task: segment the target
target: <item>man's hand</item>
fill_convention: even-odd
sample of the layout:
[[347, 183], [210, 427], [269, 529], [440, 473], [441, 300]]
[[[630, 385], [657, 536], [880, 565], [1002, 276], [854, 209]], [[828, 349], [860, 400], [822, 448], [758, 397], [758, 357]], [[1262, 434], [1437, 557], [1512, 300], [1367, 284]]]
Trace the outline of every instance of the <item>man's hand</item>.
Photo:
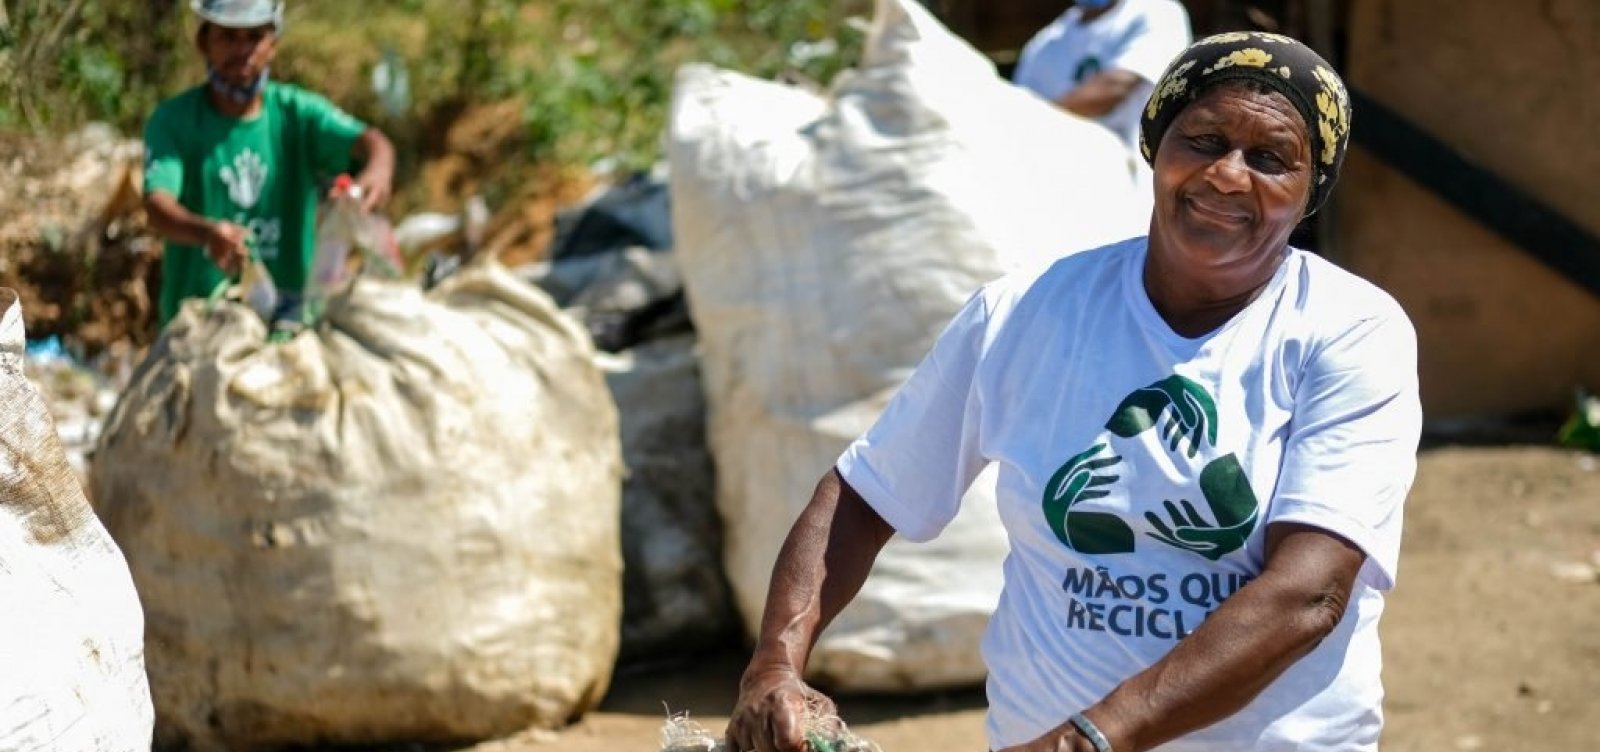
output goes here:
[[250, 255], [246, 243], [249, 233], [247, 229], [229, 222], [220, 221], [211, 224], [206, 232], [204, 243], [209, 256], [223, 271], [231, 275], [238, 273]]
[[386, 203], [391, 196], [395, 162], [395, 154], [392, 144], [382, 132], [370, 127], [362, 133], [353, 146], [353, 155], [364, 160], [367, 166], [355, 177], [355, 182], [361, 189], [361, 209], [368, 213]]
[[728, 752], [807, 752], [805, 737], [805, 724], [808, 714], [833, 715], [837, 712], [832, 700], [806, 685], [791, 667], [758, 668], [752, 665], [741, 681], [740, 695], [730, 719], [725, 740]]
[[392, 175], [387, 168], [378, 169], [376, 165], [364, 170], [356, 177], [355, 182], [360, 188], [361, 206], [363, 213], [370, 213], [387, 202], [392, 195]]

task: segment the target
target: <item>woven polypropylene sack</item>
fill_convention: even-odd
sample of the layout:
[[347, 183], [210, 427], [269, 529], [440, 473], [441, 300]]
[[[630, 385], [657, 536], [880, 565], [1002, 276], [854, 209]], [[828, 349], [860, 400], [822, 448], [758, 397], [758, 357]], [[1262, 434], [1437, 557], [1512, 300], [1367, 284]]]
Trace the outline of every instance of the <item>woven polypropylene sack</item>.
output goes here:
[[361, 280], [331, 303], [324, 322], [282, 344], [267, 344], [263, 323], [241, 305], [190, 302], [165, 332], [109, 419], [91, 474], [96, 503], [125, 552], [144, 598], [158, 742], [201, 750], [485, 738], [533, 725], [556, 726], [580, 715], [602, 697], [617, 653], [620, 610], [620, 456], [616, 413], [585, 335], [542, 294], [493, 265], [464, 270], [427, 294], [404, 284]]
[[[910, 0], [881, 0], [860, 68], [840, 78], [827, 97], [705, 66], [686, 66], [677, 76], [669, 143], [675, 233], [693, 317], [700, 335], [728, 575], [748, 631], [757, 629], [773, 563], [785, 535], [821, 475], [853, 437], [866, 430], [963, 302], [981, 285], [1003, 274], [1139, 233], [1150, 203], [1139, 195], [1128, 153], [1106, 129], [1057, 110], [997, 77], [993, 65]], [[983, 680], [979, 640], [998, 598], [1006, 540], [993, 501], [993, 476], [987, 473], [968, 492], [960, 515], [933, 544], [913, 545], [897, 538], [883, 551], [860, 594], [821, 638], [808, 665], [811, 678], [845, 689], [890, 690], [967, 685]]]
[[23, 752], [78, 750], [85, 752], [133, 752], [151, 747], [152, 709], [143, 660], [143, 615], [125, 559], [93, 512], [58, 440], [56, 430], [45, 403], [23, 373], [24, 332], [21, 309], [15, 291], [0, 288], [0, 487], [0, 601], [7, 615], [0, 618], [0, 751]]

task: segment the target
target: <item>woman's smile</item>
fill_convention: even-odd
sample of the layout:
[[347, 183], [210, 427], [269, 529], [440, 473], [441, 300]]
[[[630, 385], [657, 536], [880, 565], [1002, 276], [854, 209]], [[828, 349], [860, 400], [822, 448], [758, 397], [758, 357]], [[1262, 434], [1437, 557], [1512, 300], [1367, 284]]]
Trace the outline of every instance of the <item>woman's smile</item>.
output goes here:
[[1230, 227], [1239, 227], [1248, 225], [1253, 220], [1253, 214], [1247, 210], [1217, 199], [1206, 199], [1191, 194], [1184, 197], [1183, 203], [1196, 218], [1214, 224], [1218, 224]]

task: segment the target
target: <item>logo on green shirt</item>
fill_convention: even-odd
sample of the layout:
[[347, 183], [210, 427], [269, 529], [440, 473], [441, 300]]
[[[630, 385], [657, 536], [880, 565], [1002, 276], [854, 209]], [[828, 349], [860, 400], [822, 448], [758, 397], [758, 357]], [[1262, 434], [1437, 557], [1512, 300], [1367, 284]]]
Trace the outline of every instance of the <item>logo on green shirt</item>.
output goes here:
[[[1151, 510], [1143, 515], [1154, 531], [1145, 534], [1157, 541], [1215, 561], [1242, 547], [1258, 522], [1259, 505], [1237, 456], [1231, 453], [1207, 462], [1198, 473], [1198, 489], [1209, 510], [1209, 519], [1189, 499], [1163, 500], [1164, 517]], [[1106, 451], [1109, 445], [1103, 441], [1065, 461], [1045, 486], [1042, 504], [1046, 520], [1055, 536], [1072, 550], [1088, 554], [1118, 554], [1135, 552], [1137, 538], [1125, 520], [1110, 512], [1076, 509], [1082, 502], [1107, 496], [1120, 477], [1109, 473], [1123, 458]], [[1214, 398], [1200, 384], [1176, 374], [1129, 393], [1120, 403], [1104, 427], [1114, 435], [1127, 440], [1151, 430], [1159, 430], [1162, 441], [1178, 461], [1194, 460], [1202, 445], [1217, 446], [1218, 417]]]
[[[160, 191], [177, 198], [186, 209], [208, 219], [228, 221], [249, 229], [252, 250], [264, 263], [278, 289], [292, 294], [304, 291], [314, 249], [316, 213], [323, 180], [351, 168], [353, 146], [366, 127], [321, 96], [287, 84], [269, 81], [264, 89], [261, 112], [248, 118], [233, 118], [217, 111], [210, 103], [206, 85], [197, 86], [161, 103], [145, 127], [145, 192]], [[166, 323], [177, 313], [184, 299], [207, 296], [226, 277], [201, 246], [168, 242], [162, 261], [161, 322]]]
[[229, 198], [239, 207], [246, 210], [253, 208], [261, 197], [268, 175], [268, 165], [259, 154], [247, 147], [234, 155], [231, 165], [224, 164], [219, 171], [220, 177], [226, 186]]

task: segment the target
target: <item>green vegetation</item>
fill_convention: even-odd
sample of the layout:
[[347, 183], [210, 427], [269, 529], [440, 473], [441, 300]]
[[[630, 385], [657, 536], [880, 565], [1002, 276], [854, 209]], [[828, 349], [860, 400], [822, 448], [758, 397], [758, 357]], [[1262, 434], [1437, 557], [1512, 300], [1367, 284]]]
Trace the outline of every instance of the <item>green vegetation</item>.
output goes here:
[[[684, 62], [701, 60], [763, 76], [794, 74], [823, 82], [852, 60], [861, 40], [862, 23], [850, 19], [870, 11], [868, 0], [420, 0], [288, 0], [286, 30], [273, 76], [312, 88], [392, 134], [404, 153], [402, 181], [415, 176], [419, 163], [445, 149], [442, 133], [458, 115], [482, 104], [513, 102], [521, 120], [513, 152], [497, 158], [516, 164], [576, 166], [607, 158], [626, 168], [647, 165], [658, 157], [674, 69]], [[196, 23], [186, 0], [0, 0], [0, 130], [59, 131], [89, 120], [103, 120], [136, 134], [154, 103], [200, 80], [203, 72], [192, 41]], [[374, 71], [382, 66], [391, 74], [385, 90], [374, 87]], [[405, 92], [395, 83], [399, 69], [405, 71]]]

